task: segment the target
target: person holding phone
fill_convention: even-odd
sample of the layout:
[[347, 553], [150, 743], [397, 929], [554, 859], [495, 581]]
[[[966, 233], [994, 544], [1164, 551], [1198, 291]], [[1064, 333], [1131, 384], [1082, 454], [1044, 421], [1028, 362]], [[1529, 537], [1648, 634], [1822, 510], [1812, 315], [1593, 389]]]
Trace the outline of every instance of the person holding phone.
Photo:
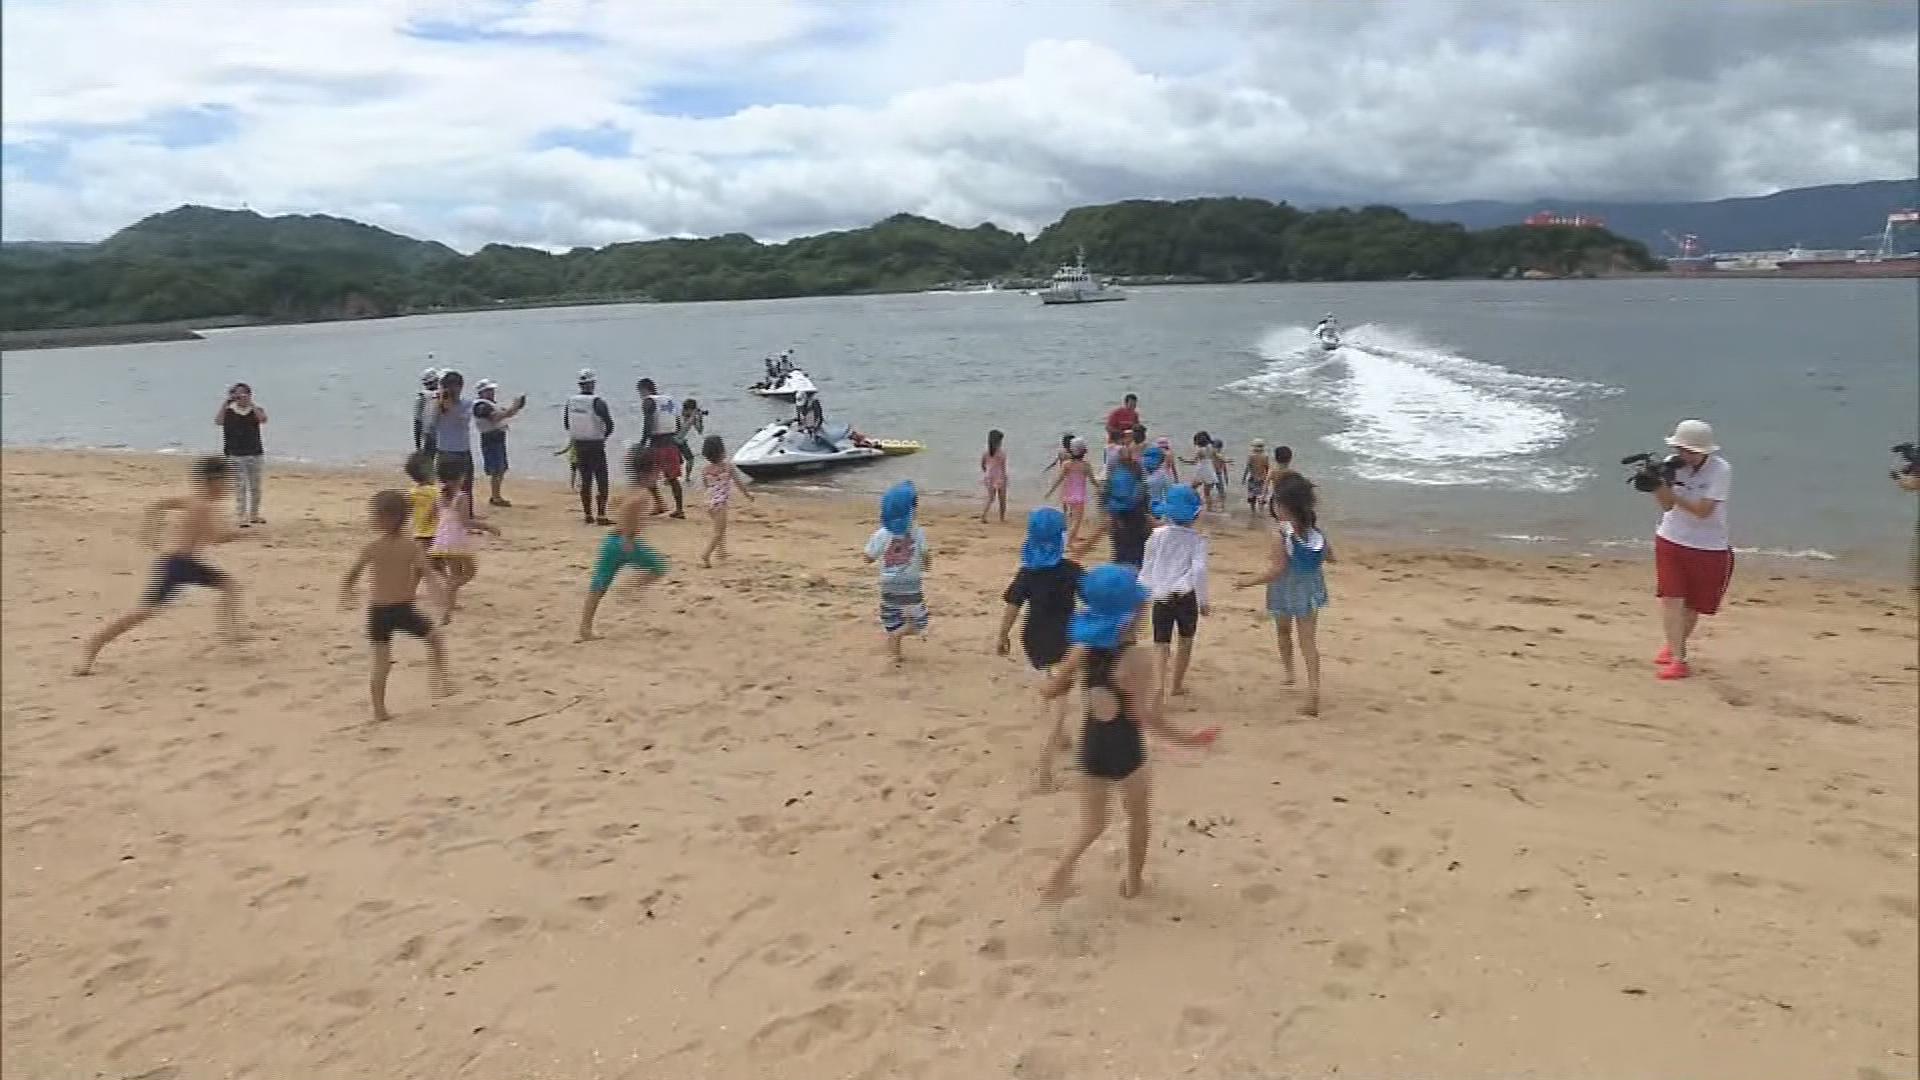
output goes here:
[[488, 476], [490, 487], [490, 506], [507, 507], [513, 505], [502, 496], [502, 484], [508, 469], [507, 428], [511, 420], [523, 410], [526, 404], [525, 394], [519, 395], [511, 405], [503, 405], [496, 400], [498, 384], [490, 379], [481, 379], [476, 385], [477, 400], [473, 403], [473, 416], [479, 439], [483, 472]]
[[231, 471], [235, 498], [236, 523], [241, 529], [265, 522], [261, 510], [264, 453], [261, 429], [267, 421], [267, 413], [253, 399], [250, 386], [243, 381], [230, 386], [225, 399], [216, 414], [215, 423], [222, 431], [222, 451]]

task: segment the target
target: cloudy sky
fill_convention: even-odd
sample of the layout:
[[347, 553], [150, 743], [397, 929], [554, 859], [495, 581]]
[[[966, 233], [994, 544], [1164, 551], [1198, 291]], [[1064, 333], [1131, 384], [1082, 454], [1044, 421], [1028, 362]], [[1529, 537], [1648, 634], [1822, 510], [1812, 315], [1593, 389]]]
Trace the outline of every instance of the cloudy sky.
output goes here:
[[862, 224], [901, 209], [969, 226], [984, 219], [1031, 232], [1071, 205], [1130, 197], [1250, 194], [1308, 203], [1533, 197], [1700, 198], [1913, 174], [1916, 155], [1916, 13], [1909, 0], [0, 0], [1, 219], [7, 239], [96, 239], [143, 215], [185, 202], [350, 216], [469, 250], [491, 240], [552, 247], [741, 230], [768, 239]]

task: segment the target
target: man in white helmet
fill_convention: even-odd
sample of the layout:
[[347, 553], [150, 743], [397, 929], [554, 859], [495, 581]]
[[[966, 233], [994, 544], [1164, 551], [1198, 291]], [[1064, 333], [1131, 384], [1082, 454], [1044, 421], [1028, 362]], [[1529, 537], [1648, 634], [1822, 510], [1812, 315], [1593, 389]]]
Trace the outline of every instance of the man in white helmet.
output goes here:
[[570, 453], [579, 477], [579, 494], [584, 522], [591, 524], [607, 525], [613, 523], [606, 515], [609, 492], [609, 477], [606, 446], [614, 430], [614, 421], [607, 403], [596, 393], [597, 375], [592, 369], [581, 369], [577, 376], [578, 392], [567, 399], [563, 412], [563, 425], [570, 441]]
[[439, 369], [430, 366], [420, 373], [420, 387], [414, 403], [412, 423], [414, 451], [432, 455], [437, 451], [431, 422], [433, 406], [439, 396]]

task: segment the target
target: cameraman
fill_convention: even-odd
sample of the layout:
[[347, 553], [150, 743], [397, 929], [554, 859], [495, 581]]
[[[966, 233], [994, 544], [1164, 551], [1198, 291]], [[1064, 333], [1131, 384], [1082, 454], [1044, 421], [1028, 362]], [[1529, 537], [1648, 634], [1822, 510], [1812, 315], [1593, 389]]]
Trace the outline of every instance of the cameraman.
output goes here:
[[1665, 681], [1690, 677], [1687, 643], [1700, 616], [1716, 614], [1735, 565], [1724, 506], [1730, 491], [1731, 465], [1719, 455], [1711, 426], [1701, 419], [1683, 419], [1666, 441], [1680, 460], [1678, 468], [1651, 492], [1663, 510], [1655, 539], [1656, 596], [1660, 599], [1666, 645], [1655, 658], [1657, 677]]

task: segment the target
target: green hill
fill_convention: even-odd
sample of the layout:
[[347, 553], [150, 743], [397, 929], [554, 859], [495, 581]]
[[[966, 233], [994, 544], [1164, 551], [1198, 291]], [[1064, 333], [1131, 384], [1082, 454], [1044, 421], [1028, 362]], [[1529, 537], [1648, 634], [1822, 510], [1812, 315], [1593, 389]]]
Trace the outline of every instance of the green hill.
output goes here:
[[965, 229], [902, 213], [869, 226], [766, 245], [743, 234], [633, 242], [559, 253], [495, 244], [469, 255], [352, 221], [323, 215], [274, 217], [190, 205], [146, 218], [96, 245], [0, 244], [0, 330], [32, 330], [232, 317], [285, 321], [381, 316], [450, 307], [640, 297], [666, 301], [759, 298], [913, 290], [948, 281], [1044, 275], [1081, 247], [1100, 273], [1207, 281], [1313, 281], [1489, 276], [1530, 269], [1561, 275], [1656, 269], [1644, 246], [1596, 228], [1507, 228], [1473, 232], [1458, 225], [1418, 221], [1389, 206], [1307, 212], [1254, 198], [1206, 198], [1169, 202], [1139, 200], [1073, 209], [1031, 241], [988, 223]]

